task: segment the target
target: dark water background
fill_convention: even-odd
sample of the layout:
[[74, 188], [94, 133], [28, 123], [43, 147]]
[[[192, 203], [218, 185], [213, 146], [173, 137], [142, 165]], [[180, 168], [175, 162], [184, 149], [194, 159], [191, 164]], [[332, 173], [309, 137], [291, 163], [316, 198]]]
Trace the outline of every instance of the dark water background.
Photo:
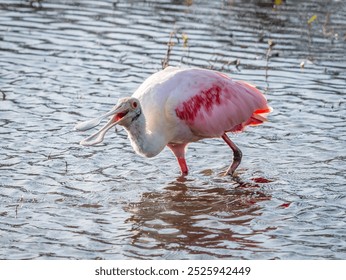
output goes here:
[[[271, 1], [184, 1], [172, 0], [144, 1], [102, 0], [78, 1], [46, 0], [40, 4], [21, 0], [0, 0], [0, 259], [7, 259], [252, 259], [346, 259], [346, 102], [346, 1], [289, 1], [274, 8]], [[153, 159], [141, 158], [134, 153], [124, 131], [108, 134], [103, 145], [88, 148], [77, 145], [87, 134], [73, 131], [74, 123], [95, 117], [111, 108], [120, 97], [129, 96], [146, 77], [160, 69], [171, 31], [175, 31], [169, 65], [195, 66], [223, 71], [233, 77], [255, 84], [264, 92], [274, 110], [268, 123], [232, 137], [244, 153], [238, 181], [222, 176], [231, 159], [230, 149], [218, 138], [191, 144], [187, 156], [191, 175], [180, 179], [178, 165], [168, 149]], [[317, 19], [307, 24], [315, 14]]]

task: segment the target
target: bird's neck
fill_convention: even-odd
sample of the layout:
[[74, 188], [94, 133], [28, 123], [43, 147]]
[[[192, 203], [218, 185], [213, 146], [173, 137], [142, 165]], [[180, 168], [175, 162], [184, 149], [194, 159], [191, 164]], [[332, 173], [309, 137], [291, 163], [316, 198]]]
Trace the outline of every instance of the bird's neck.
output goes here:
[[158, 131], [154, 132], [148, 130], [145, 117], [142, 112], [141, 115], [134, 121], [130, 125], [125, 128], [128, 133], [131, 144], [136, 153], [146, 157], [151, 157], [155, 156], [162, 151], [167, 144], [163, 134]]

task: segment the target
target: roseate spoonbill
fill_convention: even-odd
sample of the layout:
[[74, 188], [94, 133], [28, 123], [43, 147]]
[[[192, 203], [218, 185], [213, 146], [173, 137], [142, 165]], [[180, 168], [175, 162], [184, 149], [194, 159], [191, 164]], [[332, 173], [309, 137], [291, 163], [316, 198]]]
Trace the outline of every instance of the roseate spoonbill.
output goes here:
[[169, 67], [152, 75], [143, 82], [131, 97], [121, 98], [111, 111], [95, 119], [77, 124], [75, 128], [82, 131], [87, 130], [99, 124], [103, 118], [112, 116], [108, 122], [97, 132], [80, 142], [81, 145], [89, 146], [102, 142], [105, 134], [110, 128], [116, 125], [122, 125], [127, 132], [133, 147], [136, 153], [146, 157], [153, 157], [160, 153], [166, 146], [171, 149], [179, 164], [182, 175], [188, 175], [188, 169], [185, 159], [186, 146], [190, 143], [205, 138], [221, 137], [233, 151], [234, 156], [233, 161], [225, 174], [232, 175], [241, 162], [242, 152], [227, 136], [226, 132], [241, 132], [247, 125], [259, 125], [266, 120], [266, 116], [271, 110], [263, 94], [253, 86], [241, 81], [234, 81], [226, 75], [216, 71], [194, 68], [184, 68]]

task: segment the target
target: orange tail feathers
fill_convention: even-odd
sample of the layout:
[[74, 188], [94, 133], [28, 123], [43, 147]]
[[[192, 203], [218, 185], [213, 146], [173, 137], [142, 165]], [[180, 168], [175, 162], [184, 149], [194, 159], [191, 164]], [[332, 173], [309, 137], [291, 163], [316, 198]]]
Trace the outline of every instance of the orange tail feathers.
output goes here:
[[268, 121], [267, 119], [267, 115], [271, 112], [273, 111], [271, 107], [268, 107], [264, 109], [259, 109], [255, 111], [254, 112], [250, 118], [245, 122], [244, 127], [248, 125], [250, 126], [254, 126], [259, 125], [266, 121]]
[[256, 126], [261, 124], [267, 120], [266, 116], [271, 112], [273, 111], [271, 107], [268, 107], [264, 109], [259, 109], [253, 112], [252, 116], [246, 121], [233, 127], [233, 128], [229, 131], [237, 133], [238, 132], [242, 132], [246, 126]]

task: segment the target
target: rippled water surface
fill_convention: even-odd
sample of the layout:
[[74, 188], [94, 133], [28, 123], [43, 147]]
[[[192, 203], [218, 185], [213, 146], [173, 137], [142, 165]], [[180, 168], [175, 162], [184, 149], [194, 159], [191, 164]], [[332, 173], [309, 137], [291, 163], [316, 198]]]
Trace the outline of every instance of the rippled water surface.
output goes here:
[[[21, 0], [1, 0], [0, 8], [0, 259], [194, 259], [346, 259], [346, 100], [346, 1], [289, 1], [275, 8], [269, 1], [186, 1], [180, 0], [140, 1], [108, 0], [82, 1], [45, 0], [40, 3]], [[129, 96], [147, 76], [161, 69], [171, 31], [172, 48], [169, 63], [175, 66], [195, 66], [222, 71], [236, 79], [241, 79], [257, 85], [265, 94], [274, 110], [267, 124], [247, 129], [244, 133], [231, 136], [245, 154], [236, 180], [221, 175], [231, 161], [231, 150], [218, 138], [191, 144], [187, 156], [190, 172], [187, 177], [180, 179], [178, 165], [168, 149], [153, 159], [141, 158], [133, 152], [124, 130], [107, 134], [103, 145], [87, 148], [77, 143], [89, 134], [73, 131], [75, 123], [95, 117], [110, 109], [120, 97]]]

